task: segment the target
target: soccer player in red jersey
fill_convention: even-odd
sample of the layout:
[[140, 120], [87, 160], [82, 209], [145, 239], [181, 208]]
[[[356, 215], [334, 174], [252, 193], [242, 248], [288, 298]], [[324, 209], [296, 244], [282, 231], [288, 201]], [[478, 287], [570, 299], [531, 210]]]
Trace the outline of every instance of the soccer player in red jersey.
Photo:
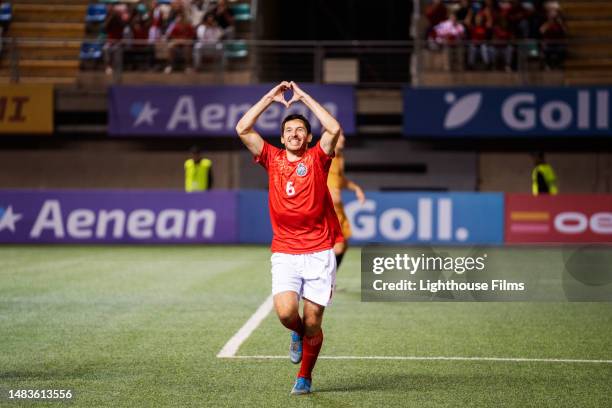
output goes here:
[[[335, 284], [336, 264], [333, 248], [335, 243], [344, 241], [327, 184], [327, 179], [336, 144], [342, 130], [337, 120], [309, 95], [293, 82], [282, 82], [271, 90], [249, 109], [237, 124], [236, 129], [242, 141], [268, 173], [269, 183], [269, 206], [273, 232], [272, 251], [272, 290], [275, 310], [282, 324], [291, 330], [290, 360], [294, 363], [302, 362], [291, 394], [305, 394], [310, 392], [312, 372], [323, 342], [321, 326], [324, 311], [332, 296]], [[312, 139], [310, 123], [302, 115], [288, 115], [281, 124], [281, 141], [285, 149], [279, 149], [264, 141], [254, 129], [258, 117], [275, 101], [288, 107], [297, 100], [303, 102], [315, 115], [324, 129], [320, 141], [312, 148], [307, 147]], [[287, 102], [283, 94], [288, 90], [293, 90], [293, 97]], [[300, 318], [299, 309], [300, 296], [303, 298], [303, 312]]]

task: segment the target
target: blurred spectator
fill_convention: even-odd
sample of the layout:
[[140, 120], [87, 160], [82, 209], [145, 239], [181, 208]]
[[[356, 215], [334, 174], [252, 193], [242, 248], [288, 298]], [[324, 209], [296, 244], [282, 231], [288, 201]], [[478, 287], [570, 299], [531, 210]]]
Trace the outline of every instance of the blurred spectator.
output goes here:
[[508, 73], [512, 70], [513, 62], [514, 48], [513, 44], [514, 36], [510, 23], [505, 15], [501, 15], [498, 20], [498, 21], [494, 26], [492, 32], [493, 46], [491, 47], [491, 51], [493, 63], [496, 63], [500, 53], [502, 53], [505, 69]]
[[552, 8], [548, 13], [547, 21], [540, 27], [540, 31], [542, 39], [542, 51], [544, 58], [545, 65], [547, 69], [555, 69], [562, 68], [566, 55], [566, 46], [565, 41], [567, 30], [558, 10]]
[[474, 14], [473, 9], [471, 4], [471, 0], [460, 0], [458, 9], [455, 13], [459, 22], [463, 24], [466, 29], [466, 32], [469, 32], [469, 28], [473, 23], [474, 18]]
[[461, 23], [457, 19], [456, 14], [452, 13], [447, 20], [440, 23], [434, 27], [434, 33], [436, 41], [440, 44], [455, 44], [461, 41], [465, 36], [465, 29]]
[[544, 153], [540, 152], [533, 155], [535, 167], [532, 171], [532, 194], [535, 196], [542, 194], [549, 194], [554, 195], [558, 194], [557, 180], [556, 175], [552, 167], [546, 162]]
[[175, 20], [175, 19], [178, 14], [182, 14], [185, 20], [191, 22], [191, 0], [172, 0], [170, 4], [171, 10], [171, 20]]
[[231, 10], [228, 6], [226, 0], [219, 0], [217, 4], [211, 11], [215, 16], [215, 20], [216, 19], [219, 26], [224, 32], [224, 38], [233, 38], [235, 29], [235, 22], [233, 14]]
[[511, 32], [512, 31], [515, 38], [524, 39], [529, 38], [529, 27], [527, 19], [527, 12], [519, 1], [520, 0], [502, 0], [500, 7], [501, 11], [501, 15], [505, 17], [508, 21]]
[[474, 24], [470, 26], [469, 32], [470, 34], [470, 41], [468, 49], [468, 67], [472, 69], [475, 67], [477, 60], [477, 56], [480, 56], [480, 58], [487, 68], [491, 66], [492, 59], [491, 56], [491, 47], [489, 43], [490, 37], [490, 30], [486, 27], [484, 17], [481, 13], [475, 16]]
[[201, 24], [207, 11], [204, 8], [204, 0], [194, 0], [191, 5], [191, 24], [195, 27]]
[[168, 65], [165, 69], [165, 73], [171, 73], [178, 60], [179, 55], [183, 57], [187, 71], [191, 71], [192, 46], [195, 33], [190, 21], [186, 20], [183, 14], [179, 13], [170, 27], [166, 36], [169, 41], [169, 52], [170, 60]]
[[211, 160], [201, 157], [201, 152], [197, 146], [193, 146], [190, 150], [192, 157], [185, 161], [184, 165], [185, 175], [185, 192], [204, 191], [211, 189], [213, 184], [212, 168], [212, 164]]
[[441, 0], [432, 0], [431, 4], [427, 6], [425, 11], [425, 15], [428, 21], [428, 25], [426, 31], [426, 38], [430, 37], [435, 26], [446, 20], [448, 16], [448, 12], [446, 7]]
[[106, 68], [106, 73], [110, 75], [113, 71], [113, 67], [119, 55], [120, 47], [121, 47], [120, 43], [124, 36], [124, 31], [126, 27], [129, 16], [125, 5], [115, 5], [110, 7], [110, 10], [104, 23], [104, 31], [106, 35], [106, 41], [104, 47], [104, 56]]
[[545, 20], [545, 15], [543, 3], [541, 0], [523, 0], [522, 4], [527, 16], [528, 27], [529, 33], [528, 37], [532, 39], [539, 38], [539, 29], [541, 25]]
[[129, 27], [130, 42], [128, 41], [124, 55], [124, 64], [126, 67], [131, 66], [141, 66], [144, 68], [149, 68], [153, 65], [154, 55], [154, 49], [148, 42], [150, 20], [145, 5], [139, 4], [132, 16]]
[[457, 21], [456, 14], [452, 13], [447, 20], [444, 21], [434, 27], [434, 36], [436, 43], [444, 46], [447, 51], [447, 69], [453, 70], [461, 68], [463, 57], [463, 46], [462, 42], [465, 37], [465, 29], [463, 25]]
[[196, 41], [194, 45], [193, 55], [194, 61], [194, 66], [196, 70], [200, 69], [203, 57], [207, 56], [211, 56], [213, 57], [219, 54], [220, 39], [223, 37], [223, 30], [218, 25], [213, 13], [207, 13], [204, 17], [202, 22], [196, 29]]
[[492, 30], [495, 22], [499, 14], [499, 8], [497, 2], [494, 0], [485, 0], [483, 5], [478, 14], [483, 16], [485, 26], [489, 29]]
[[151, 25], [149, 31], [149, 41], [154, 42], [160, 40], [165, 34], [171, 22], [171, 9], [169, 5], [165, 4], [161, 4], [154, 7], [152, 14], [152, 20]]

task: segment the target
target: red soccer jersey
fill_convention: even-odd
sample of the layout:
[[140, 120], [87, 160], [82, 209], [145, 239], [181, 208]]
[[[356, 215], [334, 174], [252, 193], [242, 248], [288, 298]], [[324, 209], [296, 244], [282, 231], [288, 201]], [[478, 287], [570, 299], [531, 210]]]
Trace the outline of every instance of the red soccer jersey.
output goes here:
[[299, 161], [289, 162], [284, 149], [279, 149], [265, 142], [261, 154], [254, 159], [268, 171], [269, 185], [269, 205], [271, 221], [273, 231], [272, 252], [295, 254], [311, 253], [332, 248], [335, 243], [344, 240], [327, 185], [328, 173], [333, 156], [328, 156], [318, 143], [307, 151]]

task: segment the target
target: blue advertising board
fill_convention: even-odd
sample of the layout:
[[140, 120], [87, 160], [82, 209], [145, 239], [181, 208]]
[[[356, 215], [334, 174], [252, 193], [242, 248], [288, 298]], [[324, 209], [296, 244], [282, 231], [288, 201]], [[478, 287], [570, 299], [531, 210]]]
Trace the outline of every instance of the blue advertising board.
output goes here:
[[503, 214], [504, 202], [502, 193], [388, 193], [368, 192], [366, 203], [360, 204], [353, 195], [344, 193], [345, 211], [352, 228], [352, 236], [350, 242], [358, 244], [375, 243], [420, 243], [443, 244], [503, 244]]
[[63, 191], [0, 190], [0, 243], [181, 243], [234, 243], [238, 241], [237, 224], [237, 194], [229, 191], [220, 191], [200, 193], [189, 193], [170, 191], [119, 191], [107, 190], [85, 191], [81, 190]]
[[[269, 245], [272, 239], [268, 202], [268, 192], [263, 190], [219, 191], [200, 193], [187, 193], [175, 191], [122, 191], [106, 190], [86, 191], [78, 190], [66, 191], [0, 190], [0, 243], [98, 243], [103, 244], [130, 243], [249, 243]], [[356, 244], [383, 243], [481, 244], [501, 244], [503, 240], [504, 201], [502, 193], [390, 193], [368, 192], [366, 202], [361, 204], [349, 193], [343, 195], [346, 213], [352, 226], [353, 235], [349, 241]]]
[[406, 87], [403, 94], [404, 114], [403, 134], [407, 137], [475, 137], [568, 136], [611, 136], [609, 99], [612, 88], [606, 87], [573, 87], [477, 88], [414, 88]]
[[[355, 198], [354, 194], [347, 193], [343, 194], [346, 214], [352, 227], [352, 235], [350, 242], [356, 244], [379, 243], [423, 243], [456, 245], [461, 244], [502, 244], [504, 233], [503, 228], [504, 202], [502, 193], [391, 193], [367, 192], [367, 201], [361, 205]], [[267, 192], [263, 191], [240, 192], [239, 201], [239, 234], [241, 242], [267, 244], [271, 242], [272, 232], [270, 227]]]
[[262, 244], [270, 245], [272, 240], [272, 230], [270, 221], [268, 199], [268, 190], [240, 190], [238, 197], [239, 240], [241, 243]]
[[[236, 136], [235, 126], [245, 112], [271, 89], [274, 85], [256, 85], [254, 86], [112, 86], [109, 92], [109, 135], [114, 136], [187, 136], [191, 137], [210, 136]], [[355, 133], [355, 111], [354, 90], [353, 86], [304, 84], [302, 88], [310, 94], [339, 120], [346, 134]], [[317, 136], [321, 135], [321, 124], [302, 102], [295, 102], [288, 109], [279, 103], [274, 103], [260, 116], [255, 129], [264, 136], [279, 136], [281, 120], [290, 113], [299, 113], [308, 118], [312, 126], [313, 135]], [[290, 90], [284, 95], [288, 101], [291, 97]]]

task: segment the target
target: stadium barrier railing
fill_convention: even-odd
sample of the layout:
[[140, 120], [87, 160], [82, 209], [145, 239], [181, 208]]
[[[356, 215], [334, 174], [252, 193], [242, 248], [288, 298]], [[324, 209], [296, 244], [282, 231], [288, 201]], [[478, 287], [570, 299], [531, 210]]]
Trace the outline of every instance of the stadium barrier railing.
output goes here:
[[[469, 72], [519, 76], [519, 84], [528, 85], [539, 84], [543, 80], [530, 76], [534, 72], [547, 72], [544, 47], [558, 46], [561, 52], [574, 60], [579, 58], [606, 62], [605, 39], [566, 40], [556, 43], [533, 40], [523, 40], [506, 43], [487, 42], [486, 46], [502, 60], [506, 47], [511, 47], [511, 64], [485, 64], [479, 54], [478, 63], [470, 67], [467, 60], [471, 45], [480, 46], [466, 41], [451, 44], [419, 39], [411, 41], [281, 41], [229, 40], [206, 46], [202, 53], [203, 61], [198, 71], [177, 57], [175, 72], [212, 75], [213, 82], [222, 84], [224, 71], [241, 71], [247, 73], [250, 83], [279, 81], [290, 77], [296, 81], [320, 83], [327, 82], [340, 82], [379, 86], [396, 86], [410, 83], [414, 85], [427, 84], [422, 77], [434, 73], [452, 74]], [[65, 75], [78, 75], [84, 72], [109, 73], [113, 83], [125, 82], [125, 75], [131, 72], [139, 73], [162, 74], [170, 61], [170, 42], [161, 40], [156, 42], [124, 40], [112, 44], [96, 39], [47, 40], [9, 37], [3, 39], [2, 74], [7, 82], [19, 82], [20, 78], [30, 76], [37, 69], [38, 75], [44, 75], [44, 68], [32, 61], [46, 59], [45, 47], [74, 49], [74, 55], [64, 54], [49, 64], [56, 73], [60, 71], [62, 59], [80, 62], [77, 74], [67, 72]], [[40, 55], [24, 54], [26, 44], [30, 50], [37, 46], [41, 51]], [[562, 60], [556, 68], [562, 70], [564, 65]], [[603, 54], [597, 48], [602, 44]], [[198, 47], [194, 41], [188, 45]]]

